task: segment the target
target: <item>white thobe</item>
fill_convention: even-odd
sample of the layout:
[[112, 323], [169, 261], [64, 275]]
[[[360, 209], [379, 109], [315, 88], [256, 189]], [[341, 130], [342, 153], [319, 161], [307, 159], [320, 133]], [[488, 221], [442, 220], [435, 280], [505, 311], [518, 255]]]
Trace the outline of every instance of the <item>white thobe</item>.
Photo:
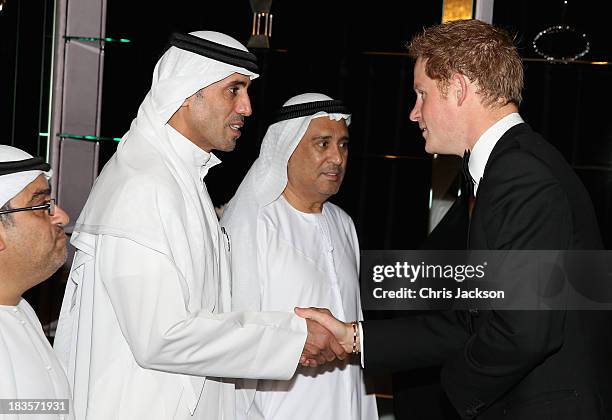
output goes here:
[[[21, 299], [17, 306], [6, 306], [0, 305], [0, 399], [43, 399], [70, 400], [70, 390], [66, 376], [55, 354], [43, 332], [42, 327], [33, 309], [25, 300]], [[0, 415], [1, 419], [29, 419], [34, 420], [41, 419], [73, 419], [72, 408], [68, 406], [69, 414], [44, 414]]]
[[[235, 414], [234, 385], [214, 377], [247, 378], [290, 378], [294, 372], [306, 337], [305, 322], [291, 313], [224, 313], [230, 309], [230, 276], [226, 237], [222, 233], [203, 181], [208, 169], [219, 161], [214, 156], [204, 152], [167, 125], [173, 147], [192, 177], [196, 177], [202, 190], [198, 191], [207, 223], [202, 254], [188, 247], [180, 227], [190, 223], [184, 214], [171, 214], [162, 222], [171, 252], [166, 254], [122, 235], [77, 233], [72, 242], [78, 248], [68, 281], [54, 345], [66, 365], [74, 396], [75, 410], [79, 419], [233, 419]], [[143, 202], [129, 211], [147, 211], [148, 206], [158, 206], [162, 213], [167, 203], [166, 190], [160, 187], [152, 197], [157, 203]], [[130, 189], [130, 184], [117, 186], [126, 190], [126, 194], [140, 194], [139, 184]], [[193, 266], [202, 267], [204, 278], [199, 278], [191, 271]], [[155, 188], [160, 179], [155, 179], [154, 185], [144, 184], [140, 188]], [[181, 220], [181, 224], [173, 225], [173, 220]], [[157, 162], [158, 156], [151, 156], [152, 161]]]
[[[262, 209], [257, 221], [257, 276], [260, 285], [262, 310], [287, 311], [297, 307], [328, 307], [335, 317], [347, 321], [362, 320], [358, 279], [359, 263], [359, 245], [352, 220], [346, 213], [332, 203], [325, 203], [321, 213], [303, 213], [293, 208], [282, 195], [277, 200]], [[366, 393], [362, 372], [358, 360], [344, 360], [316, 368], [300, 368], [290, 381], [259, 380], [252, 406], [246, 408], [249, 412], [248, 417], [253, 419], [262, 417], [267, 420], [323, 420], [378, 419], [375, 397]], [[239, 410], [245, 410], [240, 404], [248, 404], [248, 398], [239, 399]], [[238, 264], [248, 264], [248, 261], [233, 261]]]

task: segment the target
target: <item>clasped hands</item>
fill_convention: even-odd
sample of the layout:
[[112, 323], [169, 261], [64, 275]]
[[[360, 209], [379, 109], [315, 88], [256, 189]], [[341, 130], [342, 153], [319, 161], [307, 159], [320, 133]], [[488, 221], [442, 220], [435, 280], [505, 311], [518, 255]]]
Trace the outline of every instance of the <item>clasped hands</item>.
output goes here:
[[348, 354], [352, 353], [354, 347], [358, 352], [360, 348], [360, 338], [358, 333], [355, 338], [353, 324], [339, 321], [334, 317], [328, 309], [318, 308], [295, 308], [295, 313], [299, 316], [306, 319], [308, 335], [300, 359], [300, 364], [309, 367], [315, 367], [337, 359], [344, 360]]

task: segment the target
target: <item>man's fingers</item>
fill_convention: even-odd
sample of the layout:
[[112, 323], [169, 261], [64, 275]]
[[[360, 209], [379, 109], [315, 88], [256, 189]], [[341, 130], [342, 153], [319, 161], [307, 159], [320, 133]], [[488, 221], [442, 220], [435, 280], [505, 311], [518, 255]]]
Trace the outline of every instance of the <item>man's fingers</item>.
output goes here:
[[304, 347], [304, 349], [300, 358], [300, 365], [307, 367], [316, 367], [325, 363], [326, 362], [326, 358], [318, 347], [307, 343]]
[[318, 308], [295, 308], [294, 310], [297, 315], [303, 318], [310, 319], [320, 323], [323, 321], [327, 320], [327, 314]]
[[320, 349], [316, 346], [312, 344], [307, 342], [304, 347], [303, 353], [304, 355], [305, 353], [308, 358], [312, 358], [318, 356], [320, 353]]
[[328, 348], [326, 348], [322, 350], [321, 354], [325, 359], [328, 362], [330, 362], [336, 359], [336, 355]]
[[347, 354], [344, 348], [334, 339], [333, 339], [331, 340], [330, 341], [330, 348], [331, 350], [335, 355], [338, 359], [343, 360], [346, 358]]
[[300, 364], [305, 367], [317, 367], [319, 364], [316, 359], [315, 359], [311, 357], [304, 357], [304, 361], [302, 362], [301, 360]]
[[317, 360], [318, 365], [324, 365], [326, 362], [326, 360], [323, 354], [319, 354], [319, 355], [315, 357], [316, 362]]
[[313, 321], [319, 324], [338, 338], [337, 334], [341, 334], [344, 326], [342, 322], [333, 317], [330, 312], [326, 309], [314, 308], [295, 308], [295, 311], [298, 316], [302, 316], [309, 320]]
[[326, 361], [324, 357], [321, 355], [317, 356], [310, 356], [306, 358], [305, 362], [301, 363], [300, 364], [305, 367], [317, 367], [321, 365], [324, 365]]
[[318, 367], [318, 362], [314, 359], [308, 359], [304, 365], [306, 367]]
[[320, 348], [315, 345], [307, 344], [304, 349], [302, 356], [311, 361], [316, 360], [317, 365], [322, 365], [329, 361], [336, 359], [335, 355], [328, 347]]

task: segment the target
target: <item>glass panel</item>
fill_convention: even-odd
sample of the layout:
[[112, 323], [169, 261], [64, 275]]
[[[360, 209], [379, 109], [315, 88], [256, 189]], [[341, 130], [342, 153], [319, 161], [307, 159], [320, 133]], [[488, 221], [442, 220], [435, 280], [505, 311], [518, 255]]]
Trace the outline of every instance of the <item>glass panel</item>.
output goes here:
[[[119, 137], [91, 136], [93, 135], [78, 135], [62, 133], [59, 133], [58, 136], [62, 138], [68, 138], [80, 140], [93, 141], [114, 141], [118, 142], [122, 139]], [[41, 133], [41, 135], [45, 134], [48, 135], [48, 133]]]
[[70, 40], [83, 41], [94, 42], [117, 43], [131, 43], [132, 41], [128, 39], [122, 38], [114, 38], [106, 37], [102, 38], [90, 37], [68, 36], [65, 36], [64, 38], [69, 41]]

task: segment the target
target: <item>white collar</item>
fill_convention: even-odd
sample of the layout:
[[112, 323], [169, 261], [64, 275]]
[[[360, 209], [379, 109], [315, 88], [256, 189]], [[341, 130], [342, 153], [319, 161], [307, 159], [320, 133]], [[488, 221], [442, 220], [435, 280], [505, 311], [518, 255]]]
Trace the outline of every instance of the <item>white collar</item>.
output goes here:
[[171, 143], [180, 159], [185, 163], [190, 172], [199, 179], [203, 180], [210, 168], [211, 168], [222, 162], [214, 154], [205, 151], [197, 146], [175, 129], [169, 124], [165, 125]]
[[498, 141], [511, 127], [524, 122], [519, 113], [511, 113], [498, 121], [485, 131], [476, 142], [471, 151], [468, 165], [470, 174], [474, 180], [474, 195], [476, 195], [479, 184], [483, 176], [487, 162], [492, 151]]

